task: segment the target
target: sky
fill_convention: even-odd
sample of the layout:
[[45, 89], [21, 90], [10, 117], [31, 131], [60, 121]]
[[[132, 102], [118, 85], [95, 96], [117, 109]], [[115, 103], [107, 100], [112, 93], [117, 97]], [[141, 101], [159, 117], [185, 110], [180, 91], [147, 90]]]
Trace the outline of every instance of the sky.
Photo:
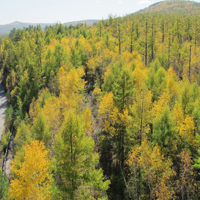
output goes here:
[[[109, 15], [116, 16], [123, 16], [135, 12], [161, 0], [0, 0], [0, 24], [7, 24], [16, 21], [34, 23], [63, 23], [73, 21], [91, 19], [106, 19]], [[200, 0], [196, 1], [200, 2]]]

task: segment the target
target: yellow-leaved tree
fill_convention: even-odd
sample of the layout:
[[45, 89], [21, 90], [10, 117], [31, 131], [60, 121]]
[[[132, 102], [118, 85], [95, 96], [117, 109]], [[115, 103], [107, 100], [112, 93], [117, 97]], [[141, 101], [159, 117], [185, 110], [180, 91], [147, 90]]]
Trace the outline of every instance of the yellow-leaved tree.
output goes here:
[[172, 196], [174, 192], [171, 183], [171, 179], [175, 173], [172, 168], [172, 163], [168, 158], [167, 160], [161, 152], [159, 146], [155, 145], [157, 146], [152, 147], [147, 140], [146, 138], [142, 143], [141, 146], [134, 148], [131, 152], [127, 161], [128, 166], [129, 165], [131, 173], [134, 177], [134, 181], [133, 184], [128, 188], [133, 192], [132, 195], [135, 199], [139, 199], [139, 194], [143, 193], [143, 191], [141, 191], [141, 187], [139, 187], [138, 178], [137, 176], [141, 176], [140, 173], [142, 173], [142, 177], [144, 182], [147, 186], [149, 190], [149, 195], [144, 198], [146, 199], [150, 199], [150, 200], [154, 199], [165, 200], [172, 199]]
[[66, 71], [61, 67], [59, 70], [57, 77], [58, 79], [58, 85], [60, 92], [64, 94], [68, 99], [73, 99], [78, 97], [80, 93], [80, 91], [83, 91], [84, 89], [85, 83], [83, 79], [82, 78], [84, 75], [84, 70], [81, 68], [76, 69], [72, 69], [68, 72]]
[[133, 72], [134, 88], [133, 105], [131, 105], [130, 114], [131, 114], [130, 121], [130, 125], [128, 128], [129, 135], [129, 139], [132, 141], [134, 140], [139, 142], [140, 145], [142, 141], [143, 140], [150, 129], [150, 125], [152, 122], [152, 106], [153, 108], [152, 99], [152, 92], [148, 90], [147, 85], [146, 87], [145, 81], [147, 77], [147, 74], [146, 69], [141, 69], [140, 67], [136, 67], [134, 71]]
[[178, 133], [179, 138], [179, 142], [181, 146], [189, 147], [190, 146], [194, 146], [192, 147], [198, 146], [198, 144], [197, 139], [196, 139], [194, 134], [195, 126], [194, 122], [190, 115], [184, 115], [182, 108], [177, 104], [176, 104], [174, 108], [174, 121], [176, 122], [176, 126]]
[[9, 191], [8, 193], [9, 199], [22, 200], [26, 199], [29, 200], [52, 200], [51, 192], [53, 180], [50, 174], [49, 166], [50, 162], [50, 159], [48, 155], [49, 151], [45, 149], [45, 147], [43, 143], [36, 140], [31, 142], [31, 144], [25, 144], [23, 150], [25, 155], [21, 158], [22, 162], [20, 163], [18, 162], [19, 156], [16, 155], [16, 157], [13, 161], [11, 166], [12, 178]]

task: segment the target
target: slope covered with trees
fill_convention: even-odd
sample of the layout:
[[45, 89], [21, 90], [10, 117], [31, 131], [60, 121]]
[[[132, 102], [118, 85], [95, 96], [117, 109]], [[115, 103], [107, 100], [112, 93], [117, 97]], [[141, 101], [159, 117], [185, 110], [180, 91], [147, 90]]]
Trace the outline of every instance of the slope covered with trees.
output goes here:
[[200, 13], [200, 3], [194, 1], [182, 0], [166, 0], [168, 1], [163, 1], [156, 3], [152, 5], [147, 8], [140, 11], [138, 12], [143, 13], [150, 13], [175, 14], [182, 14], [195, 15], [199, 15]]
[[[32, 199], [32, 194], [28, 188], [30, 184], [36, 194], [49, 199], [192, 199], [199, 199], [200, 137], [200, 64], [200, 33], [199, 29], [200, 21], [197, 16], [187, 16], [156, 14], [136, 14], [122, 18], [110, 18], [90, 27], [81, 25], [66, 27], [59, 25], [49, 27], [43, 32], [40, 27], [32, 29], [12, 31], [8, 37], [1, 40], [0, 45], [0, 61], [1, 73], [7, 90], [9, 105], [6, 121], [6, 130], [3, 140], [5, 144], [11, 125], [15, 135], [15, 143], [11, 182], [7, 195], [11, 199], [23, 199], [25, 192], [27, 199]], [[24, 182], [19, 188], [14, 186], [19, 182]], [[27, 171], [31, 165], [35, 166], [28, 174]], [[7, 198], [4, 188], [3, 195]]]

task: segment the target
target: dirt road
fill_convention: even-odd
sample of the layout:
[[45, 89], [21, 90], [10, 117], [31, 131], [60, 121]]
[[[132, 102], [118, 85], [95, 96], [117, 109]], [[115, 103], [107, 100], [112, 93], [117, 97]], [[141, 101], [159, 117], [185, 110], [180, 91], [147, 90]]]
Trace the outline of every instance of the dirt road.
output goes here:
[[[0, 83], [0, 139], [2, 139], [2, 135], [4, 130], [4, 122], [6, 113], [7, 101], [6, 94], [2, 85]], [[5, 165], [4, 169], [6, 174], [8, 175], [10, 174], [10, 170], [9, 165], [11, 160], [8, 156], [5, 161]]]
[[5, 94], [4, 89], [2, 85], [0, 83], [0, 138], [1, 140], [4, 128], [4, 123], [6, 111], [7, 102], [6, 93]]

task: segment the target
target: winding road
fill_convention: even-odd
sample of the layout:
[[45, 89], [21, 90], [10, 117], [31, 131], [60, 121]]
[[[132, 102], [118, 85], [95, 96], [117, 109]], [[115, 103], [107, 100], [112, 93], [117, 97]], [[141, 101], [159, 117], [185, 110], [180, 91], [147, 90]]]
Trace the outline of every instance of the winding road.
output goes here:
[[0, 139], [2, 139], [2, 135], [4, 130], [4, 124], [5, 116], [6, 112], [7, 102], [6, 94], [2, 85], [0, 83]]
[[[4, 124], [6, 112], [7, 102], [6, 94], [2, 85], [0, 83], [0, 139], [1, 141], [4, 129]], [[6, 159], [4, 165], [4, 169], [6, 174], [8, 175], [10, 174], [10, 170], [9, 167], [10, 161], [11, 159], [6, 157]]]

